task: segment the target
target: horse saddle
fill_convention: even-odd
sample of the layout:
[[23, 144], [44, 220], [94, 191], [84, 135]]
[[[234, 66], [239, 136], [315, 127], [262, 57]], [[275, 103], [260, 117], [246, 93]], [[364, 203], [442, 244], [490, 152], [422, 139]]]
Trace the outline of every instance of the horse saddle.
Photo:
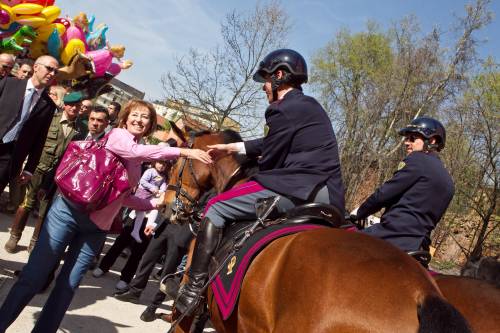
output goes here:
[[322, 224], [336, 228], [344, 228], [352, 226], [351, 224], [347, 223], [344, 218], [344, 214], [341, 214], [339, 210], [334, 206], [322, 203], [310, 203], [298, 206], [297, 206], [287, 211], [284, 217], [287, 223], [315, 223]]
[[[270, 243], [277, 238], [304, 231], [327, 227], [343, 228], [352, 226], [345, 223], [344, 217], [334, 206], [318, 203], [311, 203], [302, 206], [298, 206], [271, 220], [266, 220], [254, 230], [252, 234], [248, 235], [249, 230], [255, 226], [255, 221], [239, 221], [231, 224], [225, 230], [222, 242], [212, 260], [209, 270], [211, 276], [220, 268], [219, 272], [211, 283], [211, 288], [224, 320], [228, 318], [236, 304], [243, 279], [247, 269], [255, 256]], [[234, 253], [235, 244], [239, 243], [244, 237], [248, 237], [240, 248]]]
[[[334, 206], [322, 203], [308, 203], [293, 208], [280, 215], [272, 214], [272, 219], [264, 221], [263, 225], [258, 227], [255, 231], [261, 230], [268, 226], [281, 224], [285, 225], [298, 224], [315, 224], [329, 227], [340, 228], [347, 228], [352, 227], [352, 224], [346, 222], [342, 213]], [[213, 259], [212, 265], [218, 267], [224, 260], [228, 253], [232, 250], [234, 245], [242, 239], [247, 231], [254, 225], [255, 221], [238, 221], [230, 224], [225, 230], [219, 246]]]

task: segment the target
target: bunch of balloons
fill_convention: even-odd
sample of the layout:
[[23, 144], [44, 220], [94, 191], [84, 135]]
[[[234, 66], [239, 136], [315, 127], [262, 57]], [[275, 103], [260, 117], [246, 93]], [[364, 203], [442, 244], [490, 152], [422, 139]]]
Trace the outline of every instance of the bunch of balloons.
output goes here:
[[[132, 61], [121, 61], [125, 51], [125, 47], [121, 45], [109, 45], [106, 39], [106, 33], [109, 27], [104, 24], [95, 25], [95, 17], [81, 13], [72, 19], [60, 17], [61, 9], [54, 4], [55, 0], [0, 0], [0, 52], [20, 53], [24, 50], [29, 50], [28, 56], [34, 59], [42, 55], [48, 54], [53, 56], [66, 66], [70, 66], [75, 59], [90, 62], [92, 69], [92, 77], [102, 77], [107, 73], [113, 76], [119, 74], [122, 69], [130, 68]], [[112, 62], [115, 57], [119, 62]]]
[[[84, 54], [92, 61], [95, 77], [101, 77], [107, 72], [115, 76], [123, 69], [128, 68], [133, 64], [129, 61], [120, 61], [124, 54], [126, 48], [122, 45], [108, 45], [106, 38], [107, 26], [103, 24], [94, 27], [95, 17], [91, 15], [90, 20], [85, 13], [79, 13], [69, 24], [63, 33], [58, 29], [53, 30], [47, 41], [47, 49], [49, 54], [61, 60], [63, 64], [69, 65], [72, 59], [78, 54]], [[113, 58], [119, 59], [119, 63], [113, 63]]]
[[[36, 37], [31, 32], [38, 29], [56, 22], [61, 12], [60, 8], [54, 5], [54, 0], [0, 0], [0, 37], [3, 43], [0, 47], [4, 52], [19, 52], [25, 46], [30, 44]], [[22, 32], [23, 37], [29, 37], [20, 40], [18, 31]], [[7, 39], [17, 33], [16, 39]], [[22, 29], [22, 27], [31, 27]]]
[[49, 24], [58, 18], [61, 12], [60, 8], [54, 5], [54, 0], [0, 0], [0, 28], [3, 30], [15, 29], [19, 25], [27, 25], [36, 28]]

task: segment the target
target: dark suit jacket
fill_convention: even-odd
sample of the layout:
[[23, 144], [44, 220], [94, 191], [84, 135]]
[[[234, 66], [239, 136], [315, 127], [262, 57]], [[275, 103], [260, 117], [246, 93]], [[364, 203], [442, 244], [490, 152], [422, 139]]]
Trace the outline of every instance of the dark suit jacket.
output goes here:
[[[37, 103], [33, 108], [28, 118], [21, 129], [12, 154], [11, 169], [11, 176], [15, 176], [20, 173], [23, 162], [28, 157], [24, 170], [33, 173], [38, 164], [48, 130], [54, 113], [56, 109], [55, 105], [45, 89], [39, 99]], [[20, 80], [16, 78], [7, 77], [0, 81], [0, 138], [2, 138], [14, 124], [22, 109], [23, 100], [27, 83], [27, 80]]]
[[344, 191], [337, 144], [331, 122], [321, 105], [314, 98], [304, 95], [299, 89], [294, 89], [286, 94], [283, 99], [273, 103], [266, 110], [265, 114], [268, 133], [264, 138], [244, 142], [247, 156], [252, 157], [262, 156], [259, 162], [259, 172], [254, 178], [263, 186], [275, 192], [304, 201], [311, 201], [319, 188], [327, 185], [330, 197], [330, 203], [344, 213]]
[[451, 177], [436, 153], [426, 153], [418, 151], [408, 155], [395, 175], [374, 192], [360, 207], [357, 212], [358, 218], [365, 218], [385, 207], [385, 211], [381, 218], [381, 223], [372, 226], [364, 230], [364, 232], [387, 241], [405, 251], [415, 251], [419, 249], [424, 239], [428, 237], [445, 212], [454, 195], [454, 185]]

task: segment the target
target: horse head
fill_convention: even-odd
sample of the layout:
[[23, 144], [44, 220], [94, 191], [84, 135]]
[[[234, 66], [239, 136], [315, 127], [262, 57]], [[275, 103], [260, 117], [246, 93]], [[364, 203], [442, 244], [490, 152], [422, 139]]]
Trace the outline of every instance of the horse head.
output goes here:
[[[184, 221], [188, 218], [197, 210], [201, 208], [198, 201], [201, 195], [213, 188], [219, 193], [226, 189], [238, 173], [241, 168], [242, 160], [236, 156], [229, 155], [222, 157], [215, 161], [213, 165], [208, 166], [198, 161], [184, 158], [179, 158], [172, 168], [166, 194], [164, 201], [167, 207], [172, 209], [171, 221]], [[171, 125], [172, 129], [178, 138], [179, 146], [185, 148], [193, 148], [205, 150], [209, 150], [209, 145], [242, 141], [238, 133], [229, 130], [216, 132], [206, 131], [194, 132], [191, 128], [187, 127], [181, 130], [173, 122]]]

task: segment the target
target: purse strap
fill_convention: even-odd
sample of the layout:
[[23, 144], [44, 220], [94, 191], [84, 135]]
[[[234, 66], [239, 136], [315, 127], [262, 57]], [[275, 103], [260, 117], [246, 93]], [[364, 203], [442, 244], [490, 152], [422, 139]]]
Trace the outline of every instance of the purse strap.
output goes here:
[[[111, 130], [100, 139], [97, 142], [98, 147], [101, 148], [105, 147], [106, 144], [110, 135], [112, 130]], [[116, 156], [115, 153], [114, 155]]]

